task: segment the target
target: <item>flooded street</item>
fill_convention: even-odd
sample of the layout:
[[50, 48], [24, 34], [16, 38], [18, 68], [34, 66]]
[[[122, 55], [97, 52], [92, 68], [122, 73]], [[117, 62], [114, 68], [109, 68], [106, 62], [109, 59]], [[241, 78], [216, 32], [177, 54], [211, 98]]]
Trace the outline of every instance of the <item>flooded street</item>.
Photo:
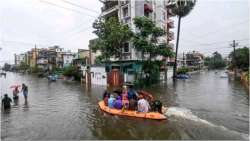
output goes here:
[[29, 139], [34, 140], [42, 140], [98, 139], [248, 139], [249, 125], [249, 96], [244, 88], [239, 82], [231, 80], [227, 78], [220, 78], [220, 72], [216, 74], [214, 71], [206, 71], [191, 75], [193, 76], [188, 80], [178, 80], [175, 85], [170, 81], [164, 84], [160, 84], [146, 89], [158, 99], [162, 99], [163, 105], [170, 107], [166, 113], [168, 120], [162, 121], [114, 116], [104, 113], [100, 110], [97, 104], [102, 97], [102, 93], [105, 87], [93, 86], [89, 89], [82, 86], [77, 82], [65, 82], [60, 80], [56, 82], [49, 82], [44, 78], [38, 78], [32, 75], [25, 75], [14, 73], [7, 73], [6, 79], [0, 77], [1, 83], [1, 94], [7, 92], [12, 97], [10, 86], [16, 84], [26, 83], [29, 88], [29, 92], [28, 103], [24, 103], [23, 97], [20, 93], [20, 99], [17, 105], [13, 104], [12, 109], [8, 112], [2, 112], [1, 117], [1, 139], [6, 140], [18, 139], [21, 140]]

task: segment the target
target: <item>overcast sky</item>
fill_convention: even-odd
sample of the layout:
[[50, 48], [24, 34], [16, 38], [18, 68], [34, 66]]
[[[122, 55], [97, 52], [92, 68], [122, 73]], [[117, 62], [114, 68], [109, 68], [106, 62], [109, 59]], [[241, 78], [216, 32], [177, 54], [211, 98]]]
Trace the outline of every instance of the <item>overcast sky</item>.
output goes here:
[[[14, 57], [14, 53], [22, 53], [34, 47], [35, 43], [39, 47], [44, 47], [56, 45], [75, 51], [79, 48], [87, 49], [88, 47], [89, 40], [95, 38], [95, 36], [92, 32], [92, 24], [95, 18], [99, 15], [102, 4], [99, 0], [0, 0], [0, 46], [2, 49], [0, 52], [0, 65], [4, 62], [13, 63]], [[249, 13], [248, 9], [249, 5], [249, 0], [198, 0], [192, 12], [187, 16], [182, 19], [180, 41], [180, 53], [194, 50], [199, 51], [208, 55], [217, 50], [226, 56], [232, 49], [228, 47], [232, 39], [238, 41], [240, 46], [247, 45], [249, 46]], [[74, 6], [66, 2], [69, 1], [77, 5]], [[172, 29], [176, 34], [176, 28]], [[177, 22], [175, 22], [175, 28], [176, 26]]]

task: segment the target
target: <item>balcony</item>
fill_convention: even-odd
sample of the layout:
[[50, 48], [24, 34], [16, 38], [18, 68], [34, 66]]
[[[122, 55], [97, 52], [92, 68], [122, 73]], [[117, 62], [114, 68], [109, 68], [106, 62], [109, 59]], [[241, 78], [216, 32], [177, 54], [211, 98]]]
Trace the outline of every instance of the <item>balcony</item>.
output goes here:
[[168, 28], [174, 28], [174, 21], [175, 20], [169, 19], [168, 18], [167, 23]]
[[145, 13], [149, 13], [153, 12], [153, 8], [152, 7], [149, 3], [145, 3], [144, 6], [144, 11]]
[[168, 44], [171, 48], [173, 51], [174, 45], [173, 43], [172, 43], [168, 43]]
[[167, 11], [167, 15], [170, 17], [176, 16], [175, 15], [172, 11], [172, 9], [168, 9]]
[[168, 42], [169, 41], [175, 40], [174, 39], [174, 32], [170, 31], [169, 31], [167, 35]]
[[118, 1], [108, 1], [104, 2], [104, 5], [101, 9], [102, 12], [105, 12], [110, 10], [113, 9], [118, 6]]
[[37, 64], [41, 65], [45, 65], [48, 64], [48, 60], [46, 59], [38, 59], [37, 62]]
[[176, 0], [169, 0], [164, 2], [166, 2], [166, 7], [169, 8], [175, 5], [176, 4]]
[[122, 6], [127, 4], [131, 1], [127, 0], [121, 0], [120, 2]]

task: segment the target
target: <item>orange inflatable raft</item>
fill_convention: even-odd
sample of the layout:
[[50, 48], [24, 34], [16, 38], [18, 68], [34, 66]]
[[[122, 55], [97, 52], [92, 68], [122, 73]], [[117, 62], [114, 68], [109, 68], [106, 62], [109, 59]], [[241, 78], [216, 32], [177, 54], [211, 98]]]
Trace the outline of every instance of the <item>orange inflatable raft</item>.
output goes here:
[[128, 110], [124, 110], [124, 111], [117, 109], [110, 108], [107, 106], [105, 106], [104, 101], [100, 101], [99, 104], [100, 108], [104, 111], [111, 114], [123, 116], [128, 116], [133, 117], [144, 118], [151, 119], [160, 120], [164, 120], [167, 118], [164, 115], [157, 112], [156, 112], [140, 113], [140, 112]]

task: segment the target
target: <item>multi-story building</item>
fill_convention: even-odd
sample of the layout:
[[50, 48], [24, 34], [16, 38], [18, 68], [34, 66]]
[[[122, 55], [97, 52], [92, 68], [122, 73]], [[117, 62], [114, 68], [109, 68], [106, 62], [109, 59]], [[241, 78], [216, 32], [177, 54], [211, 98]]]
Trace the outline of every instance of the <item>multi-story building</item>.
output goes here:
[[87, 66], [85, 65], [90, 64], [90, 51], [86, 49], [78, 49], [78, 51], [74, 56], [73, 61], [73, 65], [79, 67], [83, 66], [83, 65]]
[[196, 51], [192, 51], [194, 52], [190, 52], [186, 54], [186, 64], [187, 66], [201, 69], [204, 65], [204, 55]]
[[[173, 32], [168, 29], [175, 27], [173, 25], [173, 20], [171, 20], [167, 10], [167, 1], [161, 0], [122, 0], [124, 1], [118, 0], [103, 0], [103, 6], [101, 9], [102, 12], [101, 15], [104, 19], [107, 19], [111, 17], [117, 17], [119, 20], [121, 22], [129, 25], [131, 29], [135, 31], [136, 30], [135, 26], [133, 22], [133, 19], [138, 16], [144, 16], [148, 17], [154, 21], [157, 26], [160, 27], [166, 31], [167, 31], [166, 37], [161, 38], [160, 41], [162, 42], [169, 43], [172, 39], [173, 41], [174, 36]], [[124, 44], [123, 49], [122, 60], [140, 60], [141, 58], [141, 53], [138, 52], [134, 49], [132, 44], [128, 42]]]
[[37, 67], [43, 69], [45, 71], [49, 70], [49, 58], [48, 49], [44, 48], [40, 49], [39, 49], [37, 58], [36, 59]]
[[193, 51], [191, 52], [180, 54], [177, 55], [177, 66], [178, 68], [180, 67], [184, 67], [182, 66], [187, 67], [193, 69], [199, 69], [203, 68], [204, 64], [204, 55], [196, 51]]
[[25, 58], [26, 58], [24, 53], [22, 54], [16, 54], [14, 55], [15, 59], [15, 65], [17, 65], [17, 66], [21, 64], [21, 63], [25, 63]]
[[35, 68], [37, 65], [37, 61], [39, 49], [35, 48], [32, 48], [30, 52], [31, 55], [30, 60], [30, 66], [31, 68]]
[[50, 64], [50, 69], [57, 68], [63, 68], [63, 56], [62, 54], [64, 53], [64, 49], [58, 46], [52, 46], [54, 47], [49, 47], [50, 57], [50, 62], [51, 66]]
[[66, 52], [62, 53], [63, 67], [67, 67], [71, 65], [72, 65], [74, 54], [68, 51], [69, 52]]
[[27, 51], [25, 54], [25, 64], [29, 66], [30, 66], [30, 64], [32, 56], [32, 52], [31, 51]]

